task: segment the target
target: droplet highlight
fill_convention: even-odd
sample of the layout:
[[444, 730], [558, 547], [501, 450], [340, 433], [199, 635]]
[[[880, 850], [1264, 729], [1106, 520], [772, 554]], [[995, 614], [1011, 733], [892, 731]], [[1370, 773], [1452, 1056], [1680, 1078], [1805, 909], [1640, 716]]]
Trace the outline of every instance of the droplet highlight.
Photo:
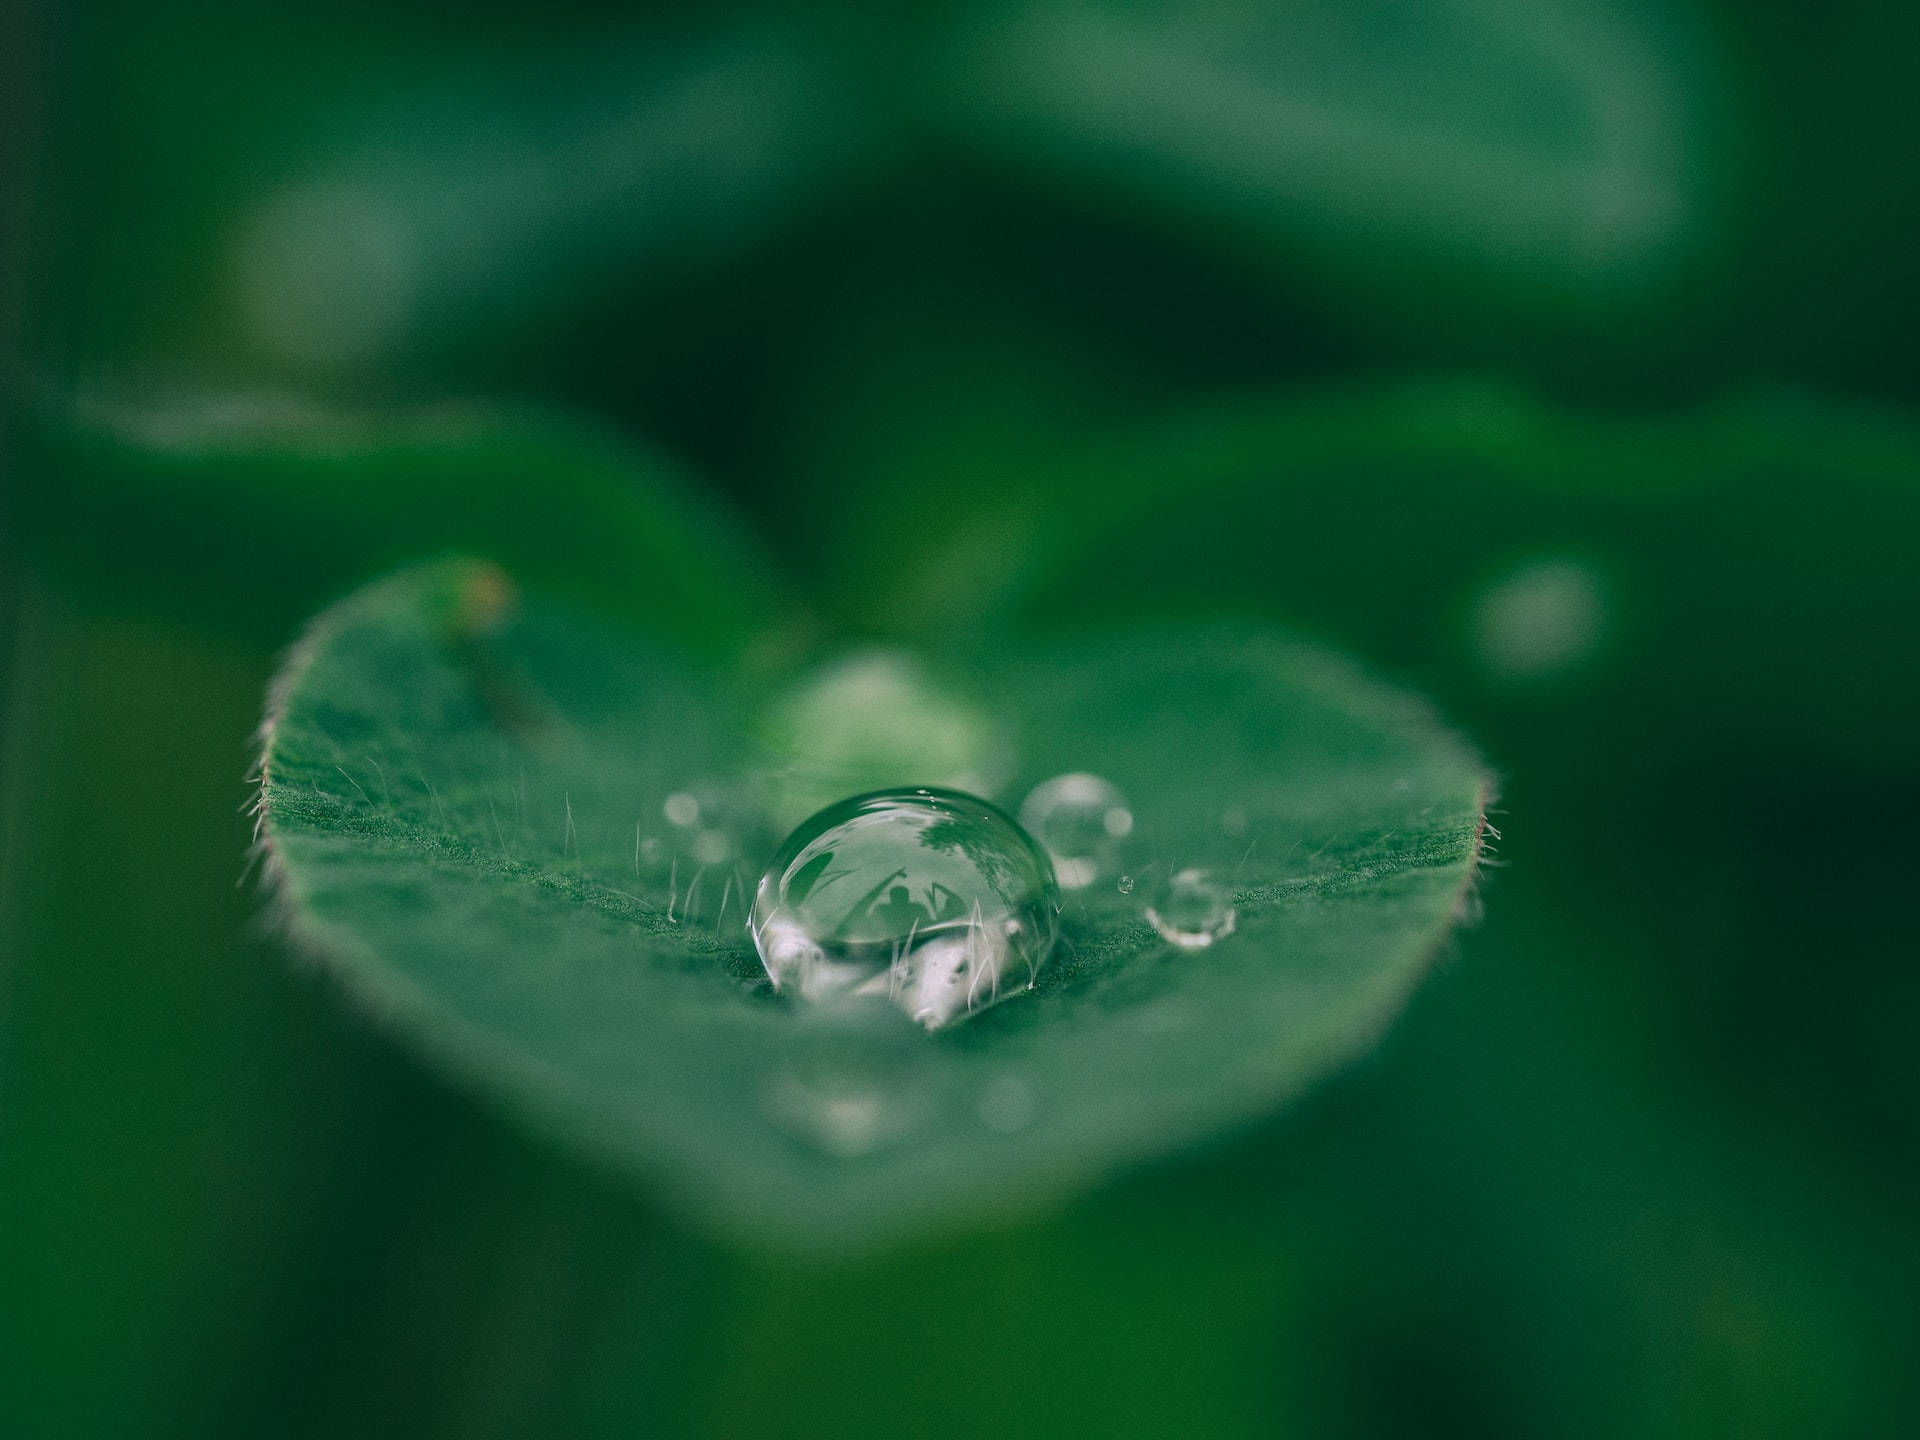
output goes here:
[[1057, 940], [1058, 891], [1047, 855], [1016, 822], [985, 800], [951, 789], [914, 788], [872, 792], [827, 807], [795, 828], [758, 884], [749, 924], [762, 964], [776, 989], [811, 1004], [850, 1004], [881, 997], [932, 1031], [1031, 987]]
[[1159, 886], [1144, 913], [1149, 924], [1165, 940], [1179, 948], [1191, 950], [1211, 946], [1234, 932], [1238, 914], [1229, 889], [1204, 869], [1189, 868], [1174, 872]]
[[1134, 818], [1125, 796], [1113, 783], [1095, 774], [1073, 772], [1056, 776], [1033, 788], [1021, 805], [1020, 820], [1049, 852], [1059, 884], [1066, 889], [1080, 889], [1114, 870], [1120, 843], [1133, 830]]

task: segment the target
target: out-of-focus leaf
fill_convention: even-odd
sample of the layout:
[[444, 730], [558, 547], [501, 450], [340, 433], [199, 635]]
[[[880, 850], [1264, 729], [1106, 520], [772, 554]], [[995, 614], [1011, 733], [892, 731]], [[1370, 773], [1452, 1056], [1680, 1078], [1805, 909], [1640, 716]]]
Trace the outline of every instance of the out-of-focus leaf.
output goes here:
[[896, 493], [827, 528], [871, 569], [889, 562], [878, 533], [925, 536], [871, 610], [894, 625], [1010, 629], [1041, 622], [1114, 620], [1168, 606], [1260, 613], [1302, 626], [1411, 673], [1454, 704], [1485, 702], [1505, 723], [1536, 727], [1540, 703], [1590, 718], [1601, 745], [1642, 750], [1651, 736], [1698, 768], [1793, 753], [1796, 763], [1912, 767], [1920, 684], [1885, 658], [1920, 648], [1914, 577], [1920, 570], [1920, 434], [1896, 416], [1762, 394], [1682, 417], [1620, 418], [1567, 412], [1471, 383], [1309, 391], [1276, 400], [1216, 404], [1092, 443], [1067, 460], [982, 478], [972, 503]]
[[23, 416], [15, 504], [25, 548], [50, 560], [221, 618], [246, 633], [280, 633], [341, 589], [400, 563], [455, 551], [486, 556], [612, 614], [637, 615], [710, 646], [732, 645], [767, 622], [776, 586], [766, 567], [663, 458], [599, 425], [533, 410], [451, 406], [359, 415], [271, 397], [227, 396], [144, 404], [89, 402], [65, 412]]
[[[768, 15], [653, 16], [616, 22], [388, 7], [272, 17], [192, 5], [160, 13], [128, 6], [88, 27], [60, 73], [33, 247], [32, 359], [62, 382], [108, 372], [231, 387], [268, 380], [358, 395], [434, 394], [438, 385], [527, 380], [529, 355], [551, 355], [607, 310], [628, 311], [643, 335], [655, 302], [812, 209], [867, 165], [882, 129], [866, 123], [864, 90], [834, 36]], [[178, 47], [196, 51], [194, 65], [155, 64]]]
[[1451, 0], [1414, 8], [1359, 0], [1265, 7], [1197, 2], [1129, 6], [1071, 1], [990, 9], [951, 61], [950, 99], [961, 125], [1030, 164], [1098, 184], [1251, 248], [1348, 268], [1358, 261], [1390, 287], [1396, 267], [1444, 259], [1573, 295], [1613, 294], [1647, 283], [1708, 227], [1706, 91], [1693, 37], [1671, 17], [1565, 0]]

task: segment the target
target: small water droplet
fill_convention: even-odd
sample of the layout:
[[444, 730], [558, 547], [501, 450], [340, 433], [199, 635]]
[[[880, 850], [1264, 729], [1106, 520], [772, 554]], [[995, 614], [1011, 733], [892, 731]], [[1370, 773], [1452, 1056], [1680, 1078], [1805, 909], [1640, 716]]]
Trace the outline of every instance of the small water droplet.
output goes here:
[[1058, 775], [1033, 788], [1021, 806], [1020, 819], [1048, 851], [1061, 887], [1080, 889], [1113, 869], [1118, 842], [1132, 831], [1135, 820], [1122, 792], [1108, 780], [1082, 771]]
[[762, 962], [775, 987], [810, 1002], [844, 1002], [856, 997], [883, 997], [931, 1031], [1030, 986], [1057, 939], [1057, 888], [1045, 854], [1013, 820], [985, 801], [957, 791], [918, 788], [875, 792], [832, 805], [801, 824], [782, 846], [757, 888], [749, 924]]
[[1237, 912], [1228, 889], [1205, 870], [1190, 868], [1173, 872], [1157, 890], [1151, 903], [1145, 909], [1145, 918], [1161, 937], [1181, 949], [1205, 948], [1232, 934], [1237, 924]]
[[1117, 882], [1118, 891], [1122, 894], [1132, 894], [1135, 882], [1133, 877], [1129, 875], [1122, 875]]

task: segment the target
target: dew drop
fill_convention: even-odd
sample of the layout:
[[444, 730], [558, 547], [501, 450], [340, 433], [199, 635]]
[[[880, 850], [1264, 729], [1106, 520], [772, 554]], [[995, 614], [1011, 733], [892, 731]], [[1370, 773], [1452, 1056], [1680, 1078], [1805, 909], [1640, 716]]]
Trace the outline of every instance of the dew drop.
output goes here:
[[1051, 778], [1033, 789], [1021, 805], [1020, 819], [1050, 854], [1060, 885], [1069, 889], [1081, 889], [1114, 868], [1118, 842], [1132, 831], [1135, 820], [1122, 792], [1107, 779], [1083, 772], [1072, 772]]
[[1162, 938], [1182, 949], [1205, 948], [1233, 933], [1237, 923], [1237, 912], [1228, 889], [1205, 870], [1189, 868], [1174, 872], [1156, 890], [1153, 900], [1145, 909], [1145, 918]]
[[1129, 875], [1122, 875], [1117, 882], [1117, 890], [1124, 895], [1130, 894], [1134, 891], [1135, 882], [1133, 877]]
[[885, 998], [929, 1030], [942, 1028], [995, 1001], [1029, 988], [1057, 939], [1057, 890], [1048, 858], [1014, 820], [983, 800], [957, 791], [919, 788], [881, 791], [844, 800], [807, 819], [787, 838], [757, 888], [749, 923], [760, 958], [775, 988], [811, 1003], [852, 1003], [863, 997]]

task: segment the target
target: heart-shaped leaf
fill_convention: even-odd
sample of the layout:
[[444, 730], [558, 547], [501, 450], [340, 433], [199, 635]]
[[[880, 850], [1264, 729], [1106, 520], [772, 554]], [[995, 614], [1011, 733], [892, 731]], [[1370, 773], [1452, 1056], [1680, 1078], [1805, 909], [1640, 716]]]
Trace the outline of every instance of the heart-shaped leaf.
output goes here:
[[[886, 653], [781, 680], [704, 672], [666, 648], [617, 638], [478, 562], [448, 562], [370, 586], [324, 614], [295, 653], [271, 702], [262, 766], [262, 834], [290, 934], [330, 963], [350, 990], [444, 1064], [619, 1166], [657, 1180], [702, 1219], [782, 1247], [842, 1252], [1023, 1210], [1269, 1110], [1377, 1035], [1465, 904], [1481, 845], [1488, 782], [1477, 758], [1415, 703], [1321, 652], [1244, 628], [1158, 628], [934, 667]], [[1120, 788], [1131, 822], [1099, 877], [1065, 893], [1060, 946], [1033, 991], [929, 1035], [883, 1004], [851, 1015], [800, 1010], [765, 982], [744, 925], [747, 897], [796, 796], [822, 784], [943, 783], [953, 774], [916, 772], [901, 739], [922, 724], [939, 737], [925, 764], [969, 769], [1008, 808], [1050, 776], [1089, 770]], [[1172, 876], [1204, 868], [1236, 923], [1203, 949], [1168, 942], [1145, 909]], [[845, 753], [836, 705], [883, 739], [867, 771]], [[875, 715], [892, 707], [908, 721], [891, 729]]]

